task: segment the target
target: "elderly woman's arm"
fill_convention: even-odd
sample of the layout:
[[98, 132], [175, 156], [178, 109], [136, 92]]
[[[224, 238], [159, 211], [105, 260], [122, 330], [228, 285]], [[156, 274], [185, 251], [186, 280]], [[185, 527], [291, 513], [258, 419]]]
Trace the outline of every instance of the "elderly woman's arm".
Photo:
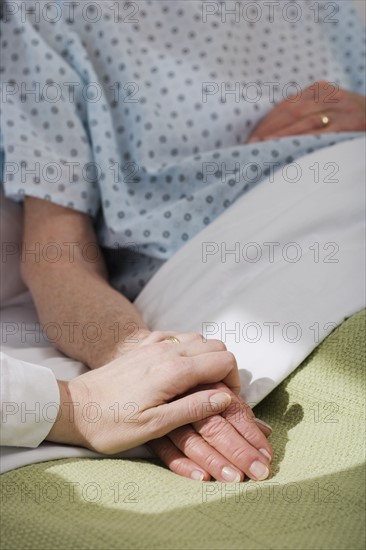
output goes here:
[[[91, 368], [99, 367], [115, 358], [119, 344], [136, 342], [149, 332], [139, 312], [127, 299], [108, 284], [106, 269], [89, 216], [37, 198], [27, 197], [25, 201], [24, 240], [24, 251], [21, 264], [22, 277], [31, 291], [42, 324], [55, 323], [55, 333], [52, 335], [52, 325], [49, 325], [48, 335], [58, 349], [67, 355], [83, 362]], [[59, 256], [55, 262], [55, 250]]]
[[[67, 355], [80, 360], [93, 368], [102, 366], [123, 355], [118, 364], [124, 370], [124, 358], [133, 354], [144, 354], [146, 362], [150, 362], [151, 350], [167, 337], [168, 332], [149, 331], [137, 309], [125, 298], [109, 285], [105, 266], [102, 260], [91, 221], [88, 216], [56, 205], [49, 202], [27, 197], [25, 203], [24, 247], [28, 250], [39, 250], [39, 255], [27, 254], [22, 265], [23, 278], [31, 290], [42, 324], [55, 323], [58, 332], [57, 347]], [[246, 474], [253, 479], [263, 479], [269, 476], [272, 450], [266, 438], [272, 430], [257, 422], [251, 409], [236, 396], [239, 389], [239, 379], [232, 377], [206, 389], [230, 393], [234, 405], [224, 418], [218, 414], [210, 417], [210, 422], [204, 420], [178, 428], [165, 437], [154, 440], [153, 450], [173, 472], [192, 478], [199, 472], [202, 479], [208, 479], [212, 476], [221, 481], [239, 481]], [[202, 354], [201, 346], [207, 346], [197, 334], [178, 334], [182, 344], [169, 344], [178, 356], [187, 356], [186, 346], [193, 342], [191, 355]], [[58, 250], [62, 249], [62, 255], [57, 262], [51, 261], [55, 255], [56, 246], [52, 250], [51, 243], [56, 243]], [[228, 353], [223, 342], [215, 341], [217, 352]], [[206, 359], [214, 361], [214, 355], [208, 354]], [[116, 325], [120, 329], [116, 339]], [[64, 432], [64, 426], [60, 425], [60, 432]], [[50, 327], [47, 335], [52, 338]], [[89, 259], [97, 256], [97, 262]], [[133, 378], [138, 386], [139, 379]], [[75, 255], [69, 254], [72, 248]]]

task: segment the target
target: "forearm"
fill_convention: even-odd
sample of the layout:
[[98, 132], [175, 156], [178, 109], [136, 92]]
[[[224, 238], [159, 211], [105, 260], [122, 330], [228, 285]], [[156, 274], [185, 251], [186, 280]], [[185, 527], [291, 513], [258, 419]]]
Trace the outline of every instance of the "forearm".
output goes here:
[[[32, 294], [41, 323], [47, 327], [46, 334], [56, 347], [68, 356], [79, 360], [93, 368], [101, 366], [110, 361], [121, 352], [121, 346], [125, 346], [126, 340], [138, 338], [137, 332], [146, 330], [142, 317], [135, 307], [125, 298], [109, 285], [106, 268], [91, 220], [88, 215], [49, 202], [31, 197], [26, 197], [24, 223], [24, 250], [30, 251], [41, 250], [40, 254], [23, 254], [21, 265], [22, 276]], [[50, 261], [47, 253], [50, 245], [57, 245], [58, 255], [56, 260]], [[94, 253], [89, 255], [84, 252], [91, 249]]]
[[91, 367], [96, 368], [112, 360], [116, 355], [118, 348], [124, 343], [135, 341], [139, 336], [137, 332], [146, 329], [142, 317], [134, 305], [110, 286], [102, 269], [96, 269], [80, 258], [71, 263], [67, 258], [62, 258], [57, 263], [43, 261], [23, 267], [23, 277], [33, 296], [41, 323], [48, 327], [47, 334], [57, 348], [68, 356], [79, 360]]

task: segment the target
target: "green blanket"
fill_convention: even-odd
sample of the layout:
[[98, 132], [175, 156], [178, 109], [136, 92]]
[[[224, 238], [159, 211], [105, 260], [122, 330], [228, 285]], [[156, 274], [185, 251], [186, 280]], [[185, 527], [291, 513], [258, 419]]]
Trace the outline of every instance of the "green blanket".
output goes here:
[[227, 485], [216, 482], [199, 483], [175, 475], [158, 463], [139, 460], [89, 459], [71, 459], [48, 462], [19, 469], [2, 475], [1, 549], [28, 549], [221, 549], [363, 549], [365, 545], [364, 504], [365, 491], [364, 468], [365, 419], [364, 412], [365, 381], [364, 374], [365, 359], [364, 338], [366, 315], [363, 311], [349, 318], [323, 342], [302, 365], [256, 408], [256, 415], [269, 423], [275, 428], [271, 440], [275, 453], [272, 478], [261, 483], [249, 482]]

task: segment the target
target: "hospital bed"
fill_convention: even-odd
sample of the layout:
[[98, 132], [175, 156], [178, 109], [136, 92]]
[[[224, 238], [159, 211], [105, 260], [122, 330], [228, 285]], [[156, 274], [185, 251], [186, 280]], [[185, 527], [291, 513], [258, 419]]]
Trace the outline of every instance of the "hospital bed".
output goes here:
[[[152, 457], [144, 446], [119, 457], [102, 458], [84, 449], [46, 444], [37, 449], [2, 449], [2, 477], [1, 548], [78, 549], [137, 549], [308, 548], [325, 549], [364, 548], [364, 393], [365, 389], [364, 180], [364, 137], [318, 151], [300, 159], [302, 178], [292, 194], [287, 193], [289, 184], [279, 172], [274, 183], [265, 182], [234, 204], [232, 208], [186, 245], [153, 277], [136, 301], [150, 328], [206, 331], [206, 337], [220, 337], [223, 323], [231, 327], [238, 321], [241, 329], [254, 321], [263, 329], [266, 321], [277, 321], [281, 327], [290, 319], [300, 327], [301, 337], [265, 339], [263, 331], [259, 342], [248, 330], [238, 343], [227, 335], [225, 344], [236, 353], [243, 383], [243, 395], [255, 408], [256, 415], [273, 426], [274, 457], [271, 478], [265, 481], [224, 484], [215, 481], [201, 483], [177, 476]], [[27, 330], [38, 322], [30, 296], [17, 280], [19, 267], [14, 264], [10, 298], [2, 310], [2, 351], [19, 358], [50, 367], [58, 377], [68, 379], [86, 370], [84, 366], [63, 356], [53, 348], [44, 335]], [[290, 242], [296, 242], [302, 250], [302, 261], [292, 262], [282, 254], [272, 263], [264, 258], [257, 262], [238, 262], [222, 261], [221, 251], [206, 247], [206, 262], [202, 261], [202, 243], [219, 243], [224, 231], [227, 243], [237, 235], [245, 235], [248, 242], [278, 241], [281, 251]], [[309, 183], [308, 166], [326, 161], [339, 163], [339, 182], [328, 185]], [[337, 262], [314, 261], [312, 242], [326, 243], [331, 240], [338, 243]], [[269, 231], [253, 214], [255, 206], [267, 214]], [[20, 221], [17, 208], [7, 215]], [[189, 260], [191, 269], [181, 273]]]

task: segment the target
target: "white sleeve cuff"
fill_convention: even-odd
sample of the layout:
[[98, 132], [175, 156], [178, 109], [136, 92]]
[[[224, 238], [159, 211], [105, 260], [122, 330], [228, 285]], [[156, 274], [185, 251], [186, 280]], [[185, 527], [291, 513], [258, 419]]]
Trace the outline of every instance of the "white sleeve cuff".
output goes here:
[[16, 359], [0, 352], [1, 380], [1, 395], [0, 399], [1, 409], [1, 429], [0, 442], [2, 446], [37, 447], [48, 435], [56, 419], [60, 405], [60, 396], [57, 381], [53, 372], [48, 368]]

